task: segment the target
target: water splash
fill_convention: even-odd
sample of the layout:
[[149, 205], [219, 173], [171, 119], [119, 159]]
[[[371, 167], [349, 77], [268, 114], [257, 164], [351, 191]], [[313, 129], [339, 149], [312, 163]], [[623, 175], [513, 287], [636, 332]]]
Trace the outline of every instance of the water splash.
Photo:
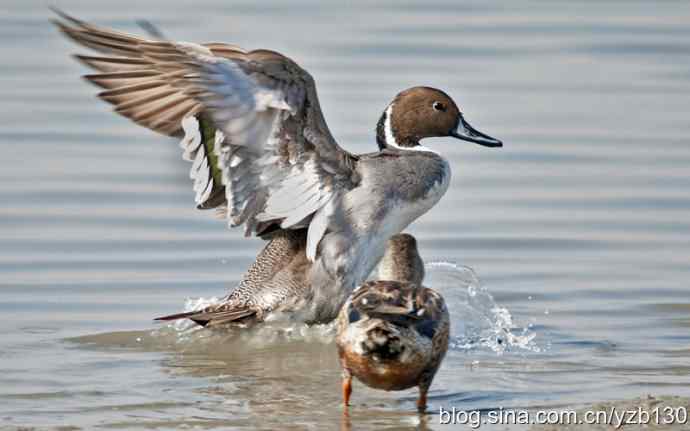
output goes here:
[[471, 350], [479, 348], [487, 348], [499, 355], [511, 350], [538, 352], [542, 350], [535, 341], [536, 334], [529, 326], [521, 327], [513, 322], [513, 318], [508, 309], [497, 304], [491, 294], [481, 283], [475, 272], [471, 268], [448, 262], [430, 262], [425, 265], [426, 269], [425, 285], [432, 287], [443, 294], [451, 314], [452, 327], [451, 348], [461, 350]]
[[[497, 304], [471, 268], [448, 262], [430, 262], [425, 265], [426, 269], [426, 276], [424, 284], [437, 290], [443, 294], [450, 310], [452, 325], [451, 348], [461, 350], [488, 349], [499, 355], [512, 350], [527, 352], [538, 352], [542, 351], [535, 341], [536, 333], [528, 326], [524, 327], [514, 324], [512, 316], [508, 309]], [[281, 320], [266, 322], [253, 328], [242, 328], [207, 330], [187, 319], [183, 319], [169, 323], [166, 327], [154, 331], [154, 335], [175, 337], [177, 344], [210, 344], [218, 342], [219, 337], [227, 342], [231, 339], [257, 347], [262, 347], [281, 342], [301, 341], [327, 343], [332, 342], [335, 336], [335, 324], [317, 325], [309, 325]], [[222, 298], [216, 297], [207, 298], [188, 298], [185, 302], [184, 311], [198, 310], [219, 303]]]

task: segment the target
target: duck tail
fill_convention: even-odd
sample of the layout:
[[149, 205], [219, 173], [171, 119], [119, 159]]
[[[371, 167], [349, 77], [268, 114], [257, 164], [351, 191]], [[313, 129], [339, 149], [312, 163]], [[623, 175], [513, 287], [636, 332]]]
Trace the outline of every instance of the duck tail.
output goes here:
[[365, 338], [361, 345], [362, 349], [366, 355], [370, 355], [375, 358], [382, 359], [395, 359], [403, 352], [404, 348], [399, 332], [394, 328], [384, 323], [380, 323], [367, 330]]
[[154, 318], [155, 321], [171, 321], [188, 318], [198, 324], [202, 326], [206, 326], [210, 320], [205, 320], [195, 319], [194, 316], [199, 314], [199, 311], [192, 311], [190, 312], [186, 312], [173, 314]]
[[236, 322], [256, 315], [256, 311], [249, 308], [240, 307], [227, 309], [226, 308], [212, 309], [207, 309], [188, 312], [179, 313], [155, 318], [156, 321], [169, 321], [187, 318], [204, 327], [214, 325]]
[[155, 321], [168, 321], [181, 319], [186, 318], [188, 318], [193, 315], [199, 313], [199, 311], [193, 311], [189, 312], [186, 312], [173, 314], [154, 318]]

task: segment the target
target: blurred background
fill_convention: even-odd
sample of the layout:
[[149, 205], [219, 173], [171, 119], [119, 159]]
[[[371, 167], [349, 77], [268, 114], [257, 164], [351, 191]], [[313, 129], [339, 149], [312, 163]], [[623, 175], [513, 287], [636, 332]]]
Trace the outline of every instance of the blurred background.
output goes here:
[[[447, 138], [424, 143], [450, 158], [454, 180], [442, 201], [408, 230], [418, 237], [425, 261], [450, 261], [474, 268], [495, 305], [485, 310], [504, 343], [501, 348], [469, 333], [462, 313], [451, 307], [456, 340], [431, 390], [430, 409], [555, 408], [650, 394], [690, 395], [690, 3], [678, 1], [392, 1], [388, 2], [252, 1], [58, 1], [53, 4], [80, 18], [123, 31], [143, 34], [135, 20], [149, 19], [173, 40], [230, 42], [248, 48], [271, 48], [290, 56], [315, 77], [327, 123], [343, 147], [354, 152], [374, 151], [376, 120], [397, 91], [417, 84], [446, 89], [476, 128], [505, 141], [504, 149], [490, 150]], [[194, 209], [192, 190], [178, 144], [114, 115], [79, 76], [88, 72], [68, 56], [83, 51], [62, 38], [49, 22], [51, 14], [45, 1], [4, 0], [0, 5], [0, 293], [0, 419], [7, 426], [134, 428], [322, 429], [341, 424], [338, 365], [328, 330], [298, 328], [293, 335], [263, 344], [250, 337], [237, 340], [153, 325], [150, 318], [184, 309], [186, 298], [220, 296], [236, 283], [263, 244]], [[416, 392], [381, 393], [356, 386], [350, 420], [354, 429], [438, 429], [438, 416], [420, 418], [412, 414]], [[460, 290], [450, 278], [433, 285], [450, 297]], [[509, 322], [501, 321], [494, 308], [507, 311]]]

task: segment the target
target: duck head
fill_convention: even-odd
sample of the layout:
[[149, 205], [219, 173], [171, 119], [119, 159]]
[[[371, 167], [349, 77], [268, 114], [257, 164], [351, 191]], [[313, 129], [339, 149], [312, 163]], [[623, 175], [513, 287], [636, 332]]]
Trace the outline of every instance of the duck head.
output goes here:
[[392, 281], [407, 282], [418, 285], [422, 284], [425, 274], [423, 259], [419, 255], [416, 238], [409, 234], [402, 233], [392, 236], [388, 241], [384, 257], [380, 260], [378, 273], [379, 279]]
[[431, 87], [413, 87], [399, 93], [386, 109], [382, 115], [377, 125], [377, 142], [380, 149], [389, 148], [408, 149], [412, 150], [421, 149], [420, 140], [431, 137], [452, 137], [490, 147], [502, 147], [502, 142], [475, 129], [465, 120], [462, 113], [452, 98], [442, 91]]

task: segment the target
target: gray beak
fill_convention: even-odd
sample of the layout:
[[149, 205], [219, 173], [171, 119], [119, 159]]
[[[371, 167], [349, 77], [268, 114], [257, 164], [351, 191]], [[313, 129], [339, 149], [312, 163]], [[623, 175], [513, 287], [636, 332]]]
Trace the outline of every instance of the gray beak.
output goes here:
[[499, 140], [480, 132], [472, 127], [464, 118], [460, 113], [458, 120], [458, 124], [455, 130], [450, 133], [450, 136], [463, 140], [476, 143], [488, 147], [502, 147], [503, 143]]

